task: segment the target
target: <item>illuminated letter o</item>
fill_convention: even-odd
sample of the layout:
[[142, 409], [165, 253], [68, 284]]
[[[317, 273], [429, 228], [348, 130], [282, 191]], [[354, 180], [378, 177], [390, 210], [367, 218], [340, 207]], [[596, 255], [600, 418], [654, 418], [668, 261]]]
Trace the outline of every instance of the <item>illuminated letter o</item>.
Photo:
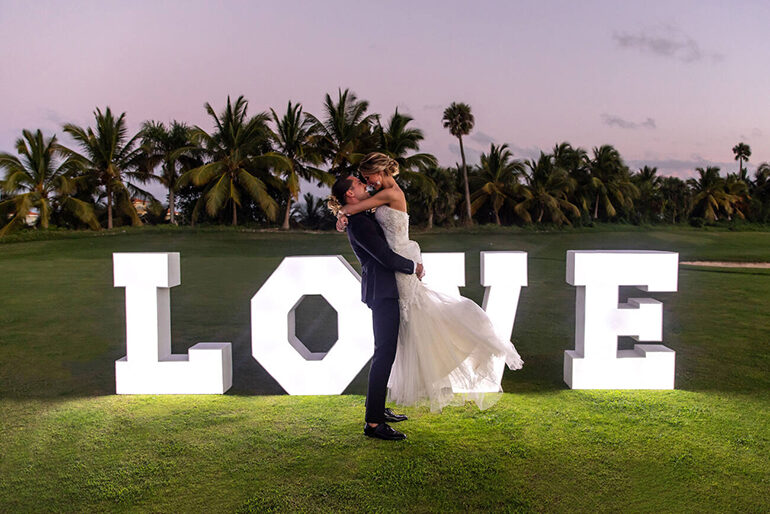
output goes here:
[[[374, 348], [371, 313], [361, 299], [360, 278], [353, 268], [340, 256], [301, 256], [285, 258], [251, 300], [252, 355], [267, 372], [291, 395], [340, 395], [371, 358]], [[312, 358], [310, 353], [297, 351], [289, 325], [291, 312], [304, 295], [321, 295], [337, 311], [338, 329], [338, 340], [322, 359]]]

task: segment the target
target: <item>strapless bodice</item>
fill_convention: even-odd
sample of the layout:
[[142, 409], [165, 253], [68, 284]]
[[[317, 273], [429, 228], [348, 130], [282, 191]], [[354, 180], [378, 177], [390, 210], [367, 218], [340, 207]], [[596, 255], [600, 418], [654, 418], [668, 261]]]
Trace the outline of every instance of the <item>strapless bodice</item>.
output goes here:
[[389, 246], [398, 253], [403, 249], [407, 247], [409, 243], [409, 236], [408, 232], [409, 226], [409, 215], [405, 212], [394, 209], [385, 205], [377, 208], [375, 212], [375, 218], [382, 228]]

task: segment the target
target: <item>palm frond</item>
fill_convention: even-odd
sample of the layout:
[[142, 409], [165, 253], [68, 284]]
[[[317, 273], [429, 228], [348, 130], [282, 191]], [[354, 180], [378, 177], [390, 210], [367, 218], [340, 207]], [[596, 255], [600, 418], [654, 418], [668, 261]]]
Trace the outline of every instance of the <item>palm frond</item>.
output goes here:
[[79, 199], [72, 197], [63, 198], [62, 207], [70, 212], [78, 219], [89, 225], [90, 229], [97, 230], [101, 228], [94, 211], [93, 205]]
[[237, 174], [238, 182], [257, 203], [265, 213], [269, 220], [273, 221], [277, 218], [278, 208], [277, 202], [268, 194], [264, 183], [256, 177], [242, 169]]
[[231, 199], [231, 180], [227, 174], [222, 174], [204, 194], [206, 201], [205, 199], [206, 212], [211, 216], [215, 216], [221, 209], [227, 200]]
[[190, 170], [181, 175], [177, 183], [177, 189], [191, 184], [197, 186], [205, 185], [214, 178], [221, 177], [224, 173], [225, 165], [221, 162], [212, 162]]

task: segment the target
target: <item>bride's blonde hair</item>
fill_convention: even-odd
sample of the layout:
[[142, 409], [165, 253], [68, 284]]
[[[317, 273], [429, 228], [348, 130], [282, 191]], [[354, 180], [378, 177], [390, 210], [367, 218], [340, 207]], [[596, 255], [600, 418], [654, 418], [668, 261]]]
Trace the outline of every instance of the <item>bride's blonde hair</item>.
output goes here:
[[378, 172], [383, 172], [390, 176], [396, 176], [399, 172], [399, 165], [395, 160], [383, 153], [377, 152], [373, 152], [366, 155], [360, 162], [358, 166], [358, 170], [362, 175], [366, 175]]

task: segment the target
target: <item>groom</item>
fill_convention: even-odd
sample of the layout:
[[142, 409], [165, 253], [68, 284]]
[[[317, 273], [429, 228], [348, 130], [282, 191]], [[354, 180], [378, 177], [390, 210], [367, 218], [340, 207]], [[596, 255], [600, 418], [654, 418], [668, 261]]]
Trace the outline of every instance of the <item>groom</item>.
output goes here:
[[[422, 264], [416, 263], [397, 254], [389, 248], [381, 227], [370, 213], [362, 212], [348, 217], [347, 232], [352, 249], [361, 264], [362, 274], [362, 299], [372, 311], [374, 338], [374, 351], [368, 381], [364, 432], [366, 436], [389, 440], [401, 440], [406, 438], [405, 434], [389, 426], [386, 422], [396, 422], [406, 420], [406, 416], [395, 414], [385, 407], [387, 385], [396, 353], [399, 323], [398, 291], [394, 273], [416, 274], [421, 278], [423, 274]], [[332, 195], [343, 205], [357, 203], [369, 197], [365, 184], [352, 175], [337, 180], [332, 187]]]

